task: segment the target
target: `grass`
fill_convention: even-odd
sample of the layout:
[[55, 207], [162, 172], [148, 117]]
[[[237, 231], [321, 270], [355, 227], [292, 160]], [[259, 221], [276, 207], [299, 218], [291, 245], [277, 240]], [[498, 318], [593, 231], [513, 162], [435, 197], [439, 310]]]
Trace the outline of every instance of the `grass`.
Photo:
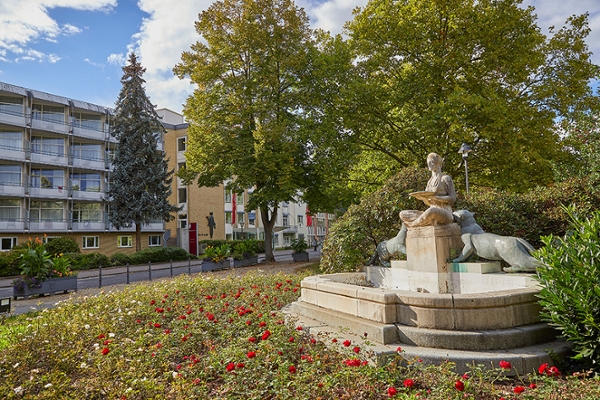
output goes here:
[[216, 278], [182, 276], [157, 282], [137, 284], [82, 300], [62, 302], [57, 308], [5, 319], [0, 327], [0, 398], [51, 399], [382, 399], [595, 399], [600, 398], [600, 381], [594, 377], [534, 374], [517, 378], [506, 378], [502, 368], [487, 372], [475, 365], [467, 375], [459, 376], [452, 371], [452, 363], [428, 366], [416, 360], [405, 360], [399, 350], [396, 360], [384, 366], [369, 364], [369, 343], [367, 338], [350, 344], [345, 337], [322, 336], [316, 338], [286, 319], [280, 308], [298, 298], [300, 281], [305, 272], [291, 275], [248, 274], [242, 277]]

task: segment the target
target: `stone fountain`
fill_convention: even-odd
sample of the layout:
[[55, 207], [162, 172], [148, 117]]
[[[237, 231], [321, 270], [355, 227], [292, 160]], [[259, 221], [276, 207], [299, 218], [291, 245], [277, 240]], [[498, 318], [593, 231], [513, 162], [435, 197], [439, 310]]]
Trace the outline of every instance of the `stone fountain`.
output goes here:
[[[566, 343], [555, 340], [556, 331], [540, 320], [537, 298], [539, 288], [533, 273], [509, 273], [502, 271], [500, 262], [453, 262], [464, 247], [460, 226], [454, 222], [451, 206], [456, 198], [452, 181], [447, 175], [441, 174], [441, 157], [432, 153], [428, 158], [428, 165], [433, 174], [425, 191], [411, 194], [423, 200], [430, 208], [424, 212], [408, 210], [400, 212], [406, 241], [399, 246], [406, 255], [406, 260], [393, 260], [386, 266], [364, 266], [360, 272], [313, 276], [305, 278], [301, 284], [301, 297], [291, 305], [291, 313], [299, 318], [299, 322], [314, 334], [326, 332], [346, 337], [368, 338], [380, 362], [401, 347], [405, 359], [418, 358], [424, 362], [437, 363], [447, 360], [454, 362], [456, 372], [461, 373], [469, 370], [473, 363], [482, 364], [484, 368], [497, 367], [500, 360], [510, 361], [513, 367], [512, 372], [527, 373], [535, 371], [543, 363], [554, 365], [550, 353], [563, 358], [571, 348]], [[490, 234], [493, 243], [497, 235]]]

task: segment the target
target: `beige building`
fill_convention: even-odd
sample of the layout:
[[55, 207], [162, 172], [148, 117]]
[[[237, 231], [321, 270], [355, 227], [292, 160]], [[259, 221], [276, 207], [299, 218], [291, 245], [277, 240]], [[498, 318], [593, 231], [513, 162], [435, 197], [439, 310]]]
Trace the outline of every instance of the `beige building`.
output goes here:
[[[78, 242], [82, 252], [100, 252], [109, 256], [117, 252], [130, 253], [135, 250], [135, 228], [116, 231], [108, 221], [106, 205], [102, 201], [109, 184], [109, 179], [112, 168], [110, 160], [116, 141], [109, 133], [112, 120], [112, 110], [101, 106], [0, 82], [0, 251], [6, 251], [30, 238], [67, 236]], [[142, 227], [142, 249], [164, 245], [165, 226], [163, 222], [157, 221]], [[162, 150], [164, 139], [160, 137], [158, 151]]]

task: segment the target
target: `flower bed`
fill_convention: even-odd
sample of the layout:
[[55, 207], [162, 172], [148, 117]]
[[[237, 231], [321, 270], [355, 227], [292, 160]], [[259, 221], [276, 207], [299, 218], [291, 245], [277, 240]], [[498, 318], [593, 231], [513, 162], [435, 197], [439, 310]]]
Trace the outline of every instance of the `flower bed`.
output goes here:
[[14, 299], [21, 297], [26, 299], [32, 296], [38, 295], [42, 296], [49, 295], [53, 295], [59, 293], [65, 293], [77, 291], [77, 276], [75, 275], [66, 277], [52, 278], [40, 282], [35, 286], [30, 287], [25, 284], [21, 285], [13, 286], [13, 295]]

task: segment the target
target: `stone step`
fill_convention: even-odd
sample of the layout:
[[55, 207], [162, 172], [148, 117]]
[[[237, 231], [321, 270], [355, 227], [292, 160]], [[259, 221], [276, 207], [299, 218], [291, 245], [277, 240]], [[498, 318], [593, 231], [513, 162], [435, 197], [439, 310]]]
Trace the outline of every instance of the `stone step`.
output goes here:
[[[500, 361], [509, 361], [513, 368], [506, 371], [507, 375], [525, 374], [537, 371], [538, 367], [543, 363], [554, 364], [550, 354], [561, 358], [566, 357], [570, 350], [570, 345], [561, 341], [553, 341], [508, 349], [486, 350], [467, 350], [445, 349], [402, 343], [397, 340], [391, 340], [397, 334], [395, 326], [373, 322], [336, 312], [298, 301], [291, 304], [285, 310], [291, 317], [296, 318], [296, 323], [315, 336], [329, 345], [341, 346], [342, 341], [348, 339], [364, 348], [372, 353], [371, 361], [380, 365], [400, 355], [405, 362], [422, 362], [426, 364], [438, 365], [443, 362], [448, 361], [455, 363], [454, 369], [456, 373], [462, 374], [471, 370], [473, 365], [480, 365], [485, 369], [497, 368]], [[330, 340], [334, 337], [338, 339], [335, 344]], [[401, 352], [396, 351], [400, 346]]]

